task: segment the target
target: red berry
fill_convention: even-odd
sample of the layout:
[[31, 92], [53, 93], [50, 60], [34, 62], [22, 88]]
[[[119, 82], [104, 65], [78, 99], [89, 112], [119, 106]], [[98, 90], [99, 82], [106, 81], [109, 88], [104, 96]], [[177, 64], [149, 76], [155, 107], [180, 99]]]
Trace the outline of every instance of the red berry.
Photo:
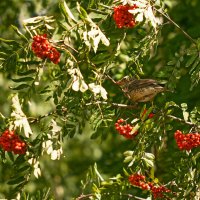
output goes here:
[[190, 150], [193, 148], [200, 146], [200, 134], [198, 133], [193, 133], [183, 134], [181, 131], [177, 130], [174, 135], [175, 139], [179, 149], [181, 150], [185, 150], [189, 151]]
[[5, 151], [13, 151], [15, 155], [16, 154], [25, 154], [26, 152], [26, 143], [20, 139], [18, 135], [15, 135], [14, 131], [12, 131], [6, 130], [0, 137], [0, 147]]
[[131, 132], [133, 128], [130, 124], [121, 125], [125, 122], [125, 120], [121, 118], [120, 120], [119, 118], [115, 124], [115, 128], [119, 133], [121, 135], [128, 139], [133, 139], [138, 133], [138, 131], [136, 131], [133, 135]]
[[114, 7], [114, 12], [113, 17], [115, 21], [118, 28], [122, 28], [125, 27], [130, 28], [134, 27], [136, 23], [134, 18], [133, 14], [130, 13], [129, 10], [133, 10], [138, 7], [135, 5], [131, 6], [127, 5], [120, 5], [116, 7]]
[[37, 35], [33, 37], [32, 49], [33, 51], [36, 55], [37, 56], [42, 59], [49, 58], [54, 64], [58, 64], [60, 61], [60, 53], [53, 47], [52, 46], [47, 39], [47, 34], [42, 34], [44, 35]]

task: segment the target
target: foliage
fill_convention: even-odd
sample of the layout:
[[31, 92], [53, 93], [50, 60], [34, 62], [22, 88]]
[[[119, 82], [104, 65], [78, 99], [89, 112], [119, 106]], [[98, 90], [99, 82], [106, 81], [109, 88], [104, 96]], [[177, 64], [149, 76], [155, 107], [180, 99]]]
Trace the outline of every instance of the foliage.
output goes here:
[[[1, 172], [1, 187], [0, 198], [33, 199], [65, 199], [74, 198], [78, 200], [85, 199], [150, 199], [155, 198], [153, 191], [166, 185], [166, 199], [198, 199], [200, 193], [199, 154], [199, 147], [185, 151], [178, 148], [173, 134], [178, 130], [184, 133], [200, 133], [199, 75], [200, 63], [200, 53], [199, 25], [196, 19], [199, 14], [200, 3], [196, 0], [190, 1], [148, 1], [144, 0], [132, 1], [95, 0], [85, 1], [66, 1], [62, 0], [58, 2], [43, 0], [39, 4], [35, 1], [26, 4], [25, 1], [14, 2], [9, 6], [4, 2], [0, 3], [7, 11], [0, 18], [3, 23], [7, 24], [6, 20], [11, 8], [17, 11], [22, 6], [27, 8], [27, 18], [23, 20], [13, 12], [11, 16], [13, 23], [7, 36], [6, 31], [6, 26], [1, 27], [2, 37], [0, 41], [0, 66], [1, 76], [0, 89], [3, 94], [0, 110], [0, 127], [2, 134], [6, 129], [13, 130], [23, 139], [27, 146], [26, 154], [18, 155], [0, 148]], [[130, 102], [116, 82], [126, 75], [138, 78], [149, 78], [156, 79], [167, 88], [166, 92], [156, 96], [153, 103], [138, 103]], [[137, 5], [129, 12], [134, 15], [135, 24], [132, 28], [122, 27], [118, 28], [113, 17], [114, 7], [128, 4]], [[32, 51], [33, 36], [47, 34], [48, 44], [46, 48], [47, 56], [39, 56]], [[133, 174], [140, 174], [146, 177], [149, 189], [141, 189], [141, 183], [134, 185], [129, 182], [129, 177]], [[60, 52], [61, 57], [52, 64], [50, 54], [53, 48]], [[119, 135], [115, 129], [116, 123], [121, 118], [125, 119]], [[129, 136], [137, 132], [133, 137], [122, 138], [124, 128]], [[43, 40], [40, 45], [37, 51], [42, 51]], [[133, 129], [128, 130], [126, 124]], [[16, 24], [14, 19], [20, 20]]]

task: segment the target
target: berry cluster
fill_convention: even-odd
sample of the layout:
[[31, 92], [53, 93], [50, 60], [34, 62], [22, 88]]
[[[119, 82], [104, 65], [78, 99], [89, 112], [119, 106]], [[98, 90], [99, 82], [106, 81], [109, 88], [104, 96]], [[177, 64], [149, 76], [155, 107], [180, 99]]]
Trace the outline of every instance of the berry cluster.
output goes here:
[[[154, 117], [155, 114], [153, 113], [149, 113], [148, 117], [149, 119]], [[143, 114], [142, 112], [142, 117], [146, 114], [147, 110], [148, 109], [144, 109]]]
[[174, 136], [179, 149], [182, 150], [186, 150], [188, 151], [192, 149], [193, 148], [200, 146], [200, 134], [198, 133], [192, 133], [184, 134], [180, 131], [178, 130], [176, 131]]
[[136, 131], [133, 133], [131, 132], [134, 127], [129, 124], [122, 125], [125, 121], [125, 120], [121, 118], [122, 119], [117, 120], [117, 122], [115, 124], [115, 128], [119, 133], [121, 135], [128, 139], [133, 139], [138, 133], [138, 131]]
[[150, 185], [149, 187], [148, 183], [145, 182], [145, 176], [143, 175], [137, 174], [133, 174], [129, 176], [129, 181], [132, 185], [137, 186], [142, 188], [142, 190], [148, 190], [150, 189]]
[[129, 182], [134, 186], [140, 187], [143, 190], [150, 190], [152, 192], [154, 199], [161, 198], [163, 199], [164, 197], [164, 193], [168, 193], [171, 192], [169, 189], [164, 186], [155, 186], [154, 183], [150, 182], [146, 182], [145, 178], [147, 178], [143, 175], [137, 174], [133, 174], [129, 176]]
[[27, 147], [25, 142], [20, 139], [19, 136], [14, 133], [14, 131], [12, 131], [6, 130], [0, 137], [0, 147], [5, 151], [11, 152], [12, 150], [14, 153], [15, 154], [25, 154], [26, 152]]
[[136, 5], [131, 6], [127, 5], [120, 5], [116, 7], [114, 7], [114, 13], [113, 17], [115, 21], [118, 28], [122, 28], [125, 27], [130, 28], [134, 27], [136, 23], [134, 18], [133, 15], [134, 14], [129, 13], [129, 10], [133, 10], [133, 9], [137, 8]]
[[33, 37], [32, 49], [33, 51], [38, 57], [42, 59], [49, 58], [54, 64], [58, 64], [60, 61], [60, 53], [53, 47], [52, 46], [49, 42], [46, 34], [42, 34], [44, 35], [37, 35]]
[[154, 199], [160, 198], [163, 199], [164, 197], [164, 193], [168, 193], [171, 192], [169, 189], [164, 186], [152, 186], [151, 189], [151, 191], [153, 195]]

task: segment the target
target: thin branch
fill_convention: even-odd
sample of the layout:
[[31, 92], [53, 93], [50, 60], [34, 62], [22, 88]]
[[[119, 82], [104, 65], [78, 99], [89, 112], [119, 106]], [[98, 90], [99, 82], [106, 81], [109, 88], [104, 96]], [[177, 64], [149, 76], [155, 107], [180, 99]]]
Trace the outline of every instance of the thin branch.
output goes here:
[[[128, 198], [134, 198], [136, 200], [146, 200], [144, 198], [138, 197], [131, 194], [118, 194], [121, 196], [126, 196]], [[90, 194], [84, 195], [82, 194], [81, 196], [76, 198], [76, 200], [78, 200], [89, 199], [89, 198], [94, 196], [94, 194]]]
[[136, 105], [130, 105], [122, 104], [107, 102], [101, 101], [97, 101], [95, 102], [87, 103], [86, 106], [95, 105], [101, 104], [105, 105], [109, 105], [115, 107], [125, 108], [128, 109], [134, 109], [139, 107], [135, 104]]
[[81, 196], [77, 197], [76, 200], [78, 200], [89, 199], [89, 198], [94, 196], [94, 194], [89, 194], [85, 195], [81, 194]]
[[190, 41], [196, 45], [197, 45], [196, 41], [186, 32], [175, 22], [167, 15], [154, 7], [155, 10], [162, 15], [176, 27], [187, 37]]
[[56, 112], [57, 111], [53, 111], [51, 112], [46, 114], [38, 117], [37, 118], [29, 117], [27, 119], [31, 125], [32, 124], [33, 124], [38, 122], [42, 119], [50, 116], [55, 114]]
[[170, 118], [175, 120], [186, 124], [194, 127], [200, 128], [200, 126], [198, 126], [191, 122], [186, 121], [183, 119], [176, 117], [172, 115], [166, 115], [166, 117]]

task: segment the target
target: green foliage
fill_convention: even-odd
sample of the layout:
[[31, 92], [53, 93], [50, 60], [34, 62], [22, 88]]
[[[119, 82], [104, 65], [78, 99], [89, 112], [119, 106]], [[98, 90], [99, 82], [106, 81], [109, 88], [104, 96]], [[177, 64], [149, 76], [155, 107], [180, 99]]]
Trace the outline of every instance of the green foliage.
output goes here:
[[[56, 2], [48, 0], [44, 0], [39, 3], [35, 1], [27, 2], [21, 1], [10, 4], [4, 2], [0, 2], [0, 9], [5, 8], [5, 14], [0, 18], [5, 24], [0, 30], [1, 35], [0, 42], [0, 70], [2, 77], [0, 84], [0, 90], [3, 94], [0, 109], [0, 128], [2, 132], [7, 129], [15, 129], [17, 133], [26, 143], [28, 147], [26, 155], [15, 155], [11, 152], [5, 152], [0, 148], [0, 183], [2, 187], [0, 198], [35, 199], [68, 199], [72, 198], [83, 199], [130, 199], [153, 198], [150, 190], [144, 191], [130, 184], [128, 180], [129, 175], [136, 173], [144, 174], [149, 182], [159, 185], [166, 185], [171, 191], [168, 198], [179, 199], [197, 199], [199, 194], [199, 147], [195, 148], [190, 151], [180, 151], [177, 147], [174, 137], [175, 130], [180, 130], [185, 133], [193, 132], [200, 133], [199, 75], [200, 67], [200, 53], [199, 26], [193, 16], [198, 16], [200, 6], [198, 1], [147, 1], [152, 5], [154, 15], [160, 19], [161, 23], [155, 24], [155, 18], [146, 13], [142, 22], [137, 22], [133, 29], [117, 28], [113, 19], [113, 7], [119, 5], [121, 1], [103, 1], [97, 0], [68, 2], [63, 0]], [[116, 82], [126, 75], [141, 78], [147, 78], [158, 79], [161, 84], [165, 84], [167, 91], [156, 96], [153, 104], [147, 103], [141, 103], [137, 104], [130, 102]], [[58, 64], [54, 64], [47, 59], [40, 59], [33, 53], [31, 48], [33, 36], [46, 33], [50, 44], [61, 53], [61, 59]], [[125, 123], [129, 123], [134, 127], [130, 133], [138, 132], [137, 136], [130, 140], [121, 137], [115, 129], [115, 122], [121, 118], [125, 119]], [[10, 26], [12, 30], [6, 36], [6, 18], [9, 14], [12, 7], [14, 11], [19, 11], [20, 5], [27, 8], [26, 19], [22, 19], [13, 12], [11, 16], [14, 25]], [[19, 24], [14, 23], [14, 18], [19, 19]], [[148, 116], [154, 112], [153, 118]]]

